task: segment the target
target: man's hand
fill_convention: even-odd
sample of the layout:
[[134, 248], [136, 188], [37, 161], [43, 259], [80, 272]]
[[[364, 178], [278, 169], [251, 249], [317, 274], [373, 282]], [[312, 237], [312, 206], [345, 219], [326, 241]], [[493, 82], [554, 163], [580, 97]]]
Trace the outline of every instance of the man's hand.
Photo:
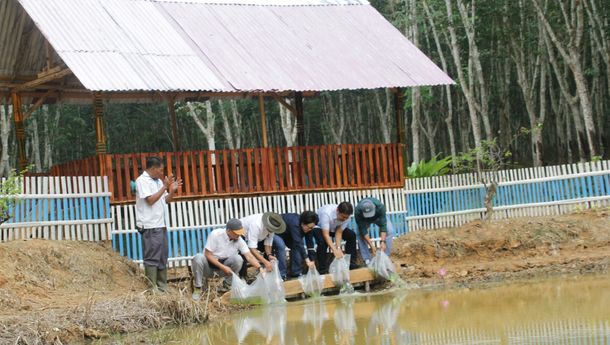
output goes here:
[[267, 272], [271, 272], [273, 268], [272, 264], [269, 261], [265, 260], [264, 265], [266, 269]]
[[274, 255], [270, 254], [267, 255], [269, 261], [277, 261], [277, 259]]
[[233, 272], [230, 267], [226, 266], [227, 265], [222, 265], [221, 269], [226, 275], [230, 276], [234, 273]]
[[181, 179], [177, 179], [177, 181], [172, 175], [165, 177], [164, 182], [164, 184], [168, 192], [172, 193], [177, 191], [180, 187], [183, 184]]
[[309, 269], [313, 269], [317, 266], [315, 266], [315, 262], [308, 259], [306, 259], [306, 265], [307, 265]]
[[343, 258], [344, 255], [341, 249], [337, 247], [333, 249], [333, 253], [335, 257], [335, 258], [339, 259]]
[[386, 252], [386, 250], [387, 246], [385, 241], [381, 241], [380, 245], [380, 249], [382, 252]]
[[371, 252], [372, 256], [376, 256], [376, 249], [374, 245], [374, 243], [371, 247]]

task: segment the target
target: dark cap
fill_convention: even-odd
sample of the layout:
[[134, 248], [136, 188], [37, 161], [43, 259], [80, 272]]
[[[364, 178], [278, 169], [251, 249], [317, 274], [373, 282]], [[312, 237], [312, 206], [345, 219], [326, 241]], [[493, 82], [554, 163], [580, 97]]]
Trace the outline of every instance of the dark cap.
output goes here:
[[226, 229], [227, 231], [231, 231], [236, 234], [242, 236], [246, 233], [243, 227], [242, 222], [238, 219], [230, 219], [226, 224]]
[[359, 207], [362, 211], [363, 216], [366, 218], [370, 218], [374, 216], [376, 210], [375, 206], [373, 202], [367, 199], [360, 201]]

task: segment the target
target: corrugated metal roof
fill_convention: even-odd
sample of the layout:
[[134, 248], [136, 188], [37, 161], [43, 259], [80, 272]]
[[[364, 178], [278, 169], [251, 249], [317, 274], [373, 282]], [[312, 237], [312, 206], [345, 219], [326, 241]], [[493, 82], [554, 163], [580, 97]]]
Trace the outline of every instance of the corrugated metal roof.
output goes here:
[[289, 91], [311, 91], [448, 84], [453, 81], [364, 0], [305, 0], [293, 1], [275, 0], [175, 0], [18, 0], [62, 59], [86, 88], [95, 91]]

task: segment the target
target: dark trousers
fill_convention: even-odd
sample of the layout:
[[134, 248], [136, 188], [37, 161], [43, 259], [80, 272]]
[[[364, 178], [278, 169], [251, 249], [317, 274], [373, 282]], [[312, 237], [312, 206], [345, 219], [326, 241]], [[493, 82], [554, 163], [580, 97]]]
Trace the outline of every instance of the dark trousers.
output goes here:
[[[322, 229], [317, 227], [312, 230], [317, 244], [316, 257], [316, 265], [319, 272], [323, 274], [328, 273], [328, 256], [327, 254], [328, 246], [322, 234]], [[350, 254], [350, 270], [356, 267], [357, 258], [356, 243], [357, 238], [355, 232], [348, 228], [346, 228], [342, 234], [342, 239], [346, 241], [344, 254]], [[336, 236], [334, 232], [328, 232], [332, 239]], [[339, 246], [340, 242], [335, 245]]]
[[164, 227], [157, 228], [145, 229], [142, 234], [143, 256], [143, 260], [144, 266], [156, 267], [160, 270], [166, 269], [168, 262], [168, 246], [167, 229]]

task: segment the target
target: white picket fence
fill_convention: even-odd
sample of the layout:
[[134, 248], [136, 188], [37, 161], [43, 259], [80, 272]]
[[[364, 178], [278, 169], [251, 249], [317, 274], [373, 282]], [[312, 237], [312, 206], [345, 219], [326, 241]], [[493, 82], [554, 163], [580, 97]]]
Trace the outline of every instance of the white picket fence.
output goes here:
[[[404, 221], [405, 211], [404, 189], [391, 189], [358, 190], [300, 194], [290, 194], [224, 199], [212, 199], [174, 202], [169, 204], [170, 226], [168, 230], [169, 238], [169, 256], [170, 266], [180, 266], [187, 265], [189, 260], [197, 253], [202, 252], [207, 235], [215, 228], [223, 227], [230, 218], [241, 218], [251, 214], [261, 213], [269, 211], [280, 213], [300, 213], [305, 210], [316, 210], [320, 207], [327, 204], [337, 204], [343, 201], [348, 201], [355, 205], [361, 199], [368, 196], [379, 198], [386, 205], [389, 216], [395, 226], [396, 234], [402, 234], [407, 232], [406, 222]], [[142, 251], [141, 238], [135, 229], [135, 205], [118, 205], [112, 207], [112, 213], [115, 220], [112, 232], [113, 245], [116, 251], [138, 262], [142, 262]], [[378, 237], [377, 229], [373, 229], [373, 237]], [[352, 220], [351, 227], [356, 228]]]
[[493, 219], [502, 219], [520, 217], [531, 217], [569, 213], [579, 209], [585, 209], [595, 207], [608, 207], [610, 196], [610, 161], [521, 169], [507, 170], [483, 174], [482, 178], [474, 174], [465, 174], [406, 180], [405, 192], [408, 213], [406, 219], [409, 231], [424, 229], [433, 229], [458, 226], [486, 216], [484, 201], [488, 186], [492, 180], [498, 183], [496, 194], [493, 201]]
[[[474, 174], [467, 174], [406, 180], [405, 188], [339, 191], [183, 201], [170, 203], [170, 225], [169, 229], [170, 261], [172, 265], [184, 266], [191, 257], [202, 250], [209, 232], [224, 225], [228, 219], [269, 211], [281, 213], [318, 209], [322, 205], [347, 201], [355, 205], [361, 199], [368, 196], [378, 197], [385, 205], [398, 236], [416, 230], [455, 227], [486, 216], [484, 201], [488, 182], [497, 181], [493, 218], [498, 219], [563, 214], [576, 210], [610, 205], [610, 160], [591, 163], [508, 170], [484, 174], [482, 178]], [[85, 240], [111, 240], [116, 251], [138, 262], [142, 260], [141, 239], [135, 229], [135, 208], [133, 204], [110, 206], [107, 178], [91, 177], [27, 177], [24, 193], [18, 197], [21, 201], [15, 210], [15, 217], [0, 226], [0, 241], [30, 238]], [[372, 237], [378, 237], [378, 229], [373, 229]], [[356, 227], [352, 219], [351, 227]]]
[[6, 222], [0, 225], [0, 242], [13, 240], [37, 238], [56, 240], [79, 240], [92, 241], [109, 240], [113, 220], [110, 214], [110, 198], [111, 194], [108, 190], [108, 181], [106, 177], [64, 177], [25, 177], [23, 193], [15, 196], [17, 201], [16, 206], [9, 212], [14, 216]]

